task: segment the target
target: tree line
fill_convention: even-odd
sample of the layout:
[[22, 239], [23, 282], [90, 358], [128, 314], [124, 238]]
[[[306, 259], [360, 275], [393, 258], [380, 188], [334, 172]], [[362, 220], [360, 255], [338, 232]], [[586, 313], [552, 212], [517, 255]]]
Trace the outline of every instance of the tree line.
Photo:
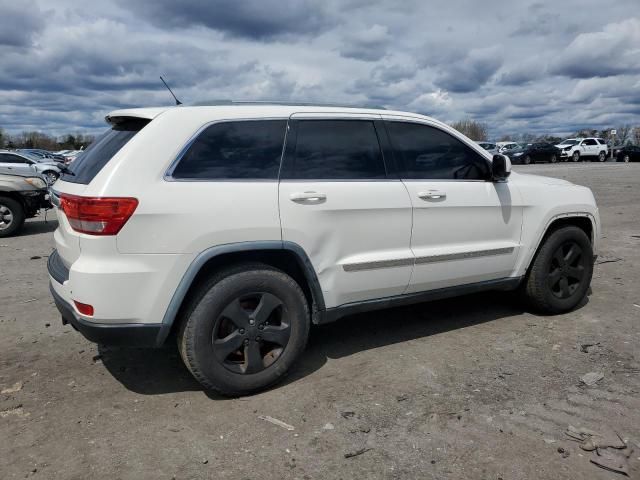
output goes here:
[[[506, 134], [498, 137], [497, 141], [532, 142], [542, 142], [556, 144], [565, 138], [574, 137], [593, 137], [602, 138], [609, 142], [611, 141], [611, 129], [617, 130], [615, 137], [615, 145], [624, 145], [631, 144], [640, 145], [640, 126], [633, 127], [629, 125], [621, 125], [600, 130], [596, 129], [584, 129], [576, 132], [568, 137], [561, 137], [553, 135], [538, 135], [531, 133], [525, 132], [517, 134]], [[466, 119], [452, 123], [450, 126], [475, 141], [487, 141], [489, 138], [489, 129], [488, 124], [471, 119]]]
[[0, 126], [0, 148], [13, 149], [32, 148], [52, 151], [67, 150], [78, 150], [86, 148], [94, 140], [95, 136], [80, 133], [63, 135], [58, 137], [35, 131], [27, 131], [16, 134], [7, 134]]

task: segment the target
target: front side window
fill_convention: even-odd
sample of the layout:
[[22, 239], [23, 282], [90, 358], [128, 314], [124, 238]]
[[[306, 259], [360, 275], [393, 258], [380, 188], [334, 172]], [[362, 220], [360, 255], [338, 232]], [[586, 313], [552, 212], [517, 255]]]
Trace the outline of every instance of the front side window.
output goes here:
[[257, 179], [276, 180], [278, 176], [286, 128], [286, 120], [251, 120], [245, 121], [226, 122], [213, 124], [203, 130], [190, 146], [172, 172], [172, 177], [178, 179], [209, 180]]
[[392, 146], [396, 155], [400, 160], [402, 179], [447, 179], [470, 180], [484, 180], [490, 177], [489, 165], [486, 159], [455, 137], [439, 129], [423, 124], [390, 121], [386, 123]]
[[289, 179], [324, 180], [351, 180], [382, 179], [387, 177], [375, 127], [373, 121], [359, 120], [299, 120], [297, 124], [297, 137], [295, 149], [291, 163], [282, 176]]

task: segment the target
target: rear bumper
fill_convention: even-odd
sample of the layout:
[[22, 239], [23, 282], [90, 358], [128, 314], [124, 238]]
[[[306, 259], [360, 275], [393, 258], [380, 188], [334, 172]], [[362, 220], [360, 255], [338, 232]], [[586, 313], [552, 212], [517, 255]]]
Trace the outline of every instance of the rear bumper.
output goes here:
[[163, 324], [107, 324], [90, 322], [80, 317], [75, 311], [72, 305], [65, 301], [54, 289], [50, 283], [50, 290], [56, 305], [61, 314], [63, 324], [70, 324], [86, 338], [93, 342], [104, 345], [114, 345], [146, 347], [155, 347], [157, 344], [157, 340]]

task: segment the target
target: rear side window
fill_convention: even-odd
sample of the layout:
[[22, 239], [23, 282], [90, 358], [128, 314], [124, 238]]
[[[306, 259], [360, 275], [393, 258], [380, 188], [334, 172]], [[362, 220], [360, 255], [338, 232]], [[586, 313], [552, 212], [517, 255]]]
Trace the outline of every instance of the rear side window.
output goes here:
[[150, 122], [146, 119], [131, 118], [115, 123], [112, 128], [99, 137], [83, 152], [68, 167], [72, 174], [64, 173], [61, 179], [67, 182], [83, 184], [89, 184], [119, 150], [125, 145], [145, 126]]
[[399, 158], [401, 166], [401, 175], [403, 179], [447, 179], [470, 180], [483, 180], [489, 178], [489, 166], [487, 160], [468, 146], [453, 136], [443, 131], [433, 127], [421, 124], [404, 122], [387, 122], [387, 127], [395, 155]]
[[205, 128], [189, 147], [171, 174], [172, 178], [198, 180], [265, 179], [277, 180], [286, 129], [286, 120], [252, 120], [245, 121], [217, 123]]
[[297, 136], [295, 150], [292, 161], [283, 174], [283, 178], [293, 179], [322, 180], [351, 180], [380, 179], [387, 178], [383, 159], [373, 121], [355, 120], [302, 120], [297, 122]]

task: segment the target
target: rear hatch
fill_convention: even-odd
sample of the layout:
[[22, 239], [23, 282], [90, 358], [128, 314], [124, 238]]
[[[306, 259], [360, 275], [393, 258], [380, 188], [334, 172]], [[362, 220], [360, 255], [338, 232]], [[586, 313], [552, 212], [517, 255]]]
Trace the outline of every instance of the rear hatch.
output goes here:
[[87, 187], [98, 174], [119, 151], [141, 130], [149, 123], [152, 119], [128, 116], [107, 117], [112, 127], [102, 134], [64, 170], [59, 180], [55, 183], [51, 190], [52, 201], [56, 207], [59, 226], [54, 235], [56, 244], [56, 248], [63, 264], [68, 268], [78, 259], [81, 251], [80, 239], [82, 234], [73, 229], [67, 217], [60, 206], [61, 196], [68, 195], [82, 196]]

